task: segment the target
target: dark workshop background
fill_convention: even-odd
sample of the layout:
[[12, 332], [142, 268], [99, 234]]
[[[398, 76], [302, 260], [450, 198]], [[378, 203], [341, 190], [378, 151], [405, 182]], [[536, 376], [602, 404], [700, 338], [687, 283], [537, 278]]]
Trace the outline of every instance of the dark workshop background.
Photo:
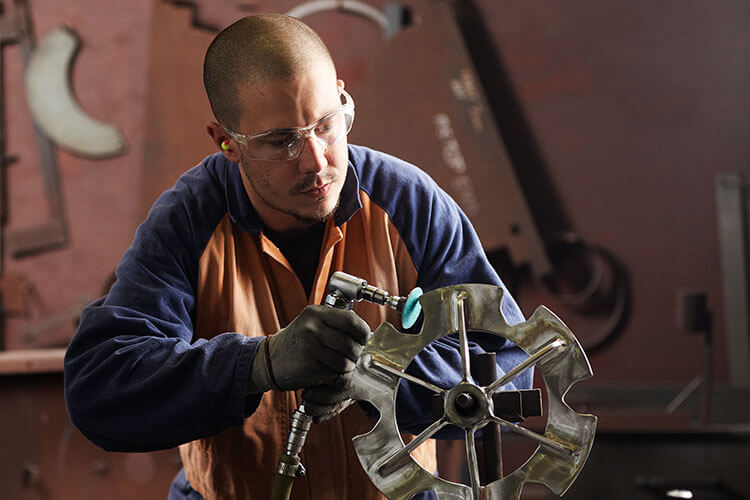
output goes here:
[[[365, 2], [391, 22], [386, 30], [372, 19], [347, 10], [311, 13], [305, 17], [330, 46], [340, 74], [358, 106], [350, 141], [383, 149], [419, 164], [459, 201], [474, 222], [490, 257], [528, 316], [544, 303], [567, 323], [586, 348], [595, 377], [573, 387], [567, 401], [579, 411], [599, 415], [598, 435], [586, 466], [565, 499], [662, 498], [664, 488], [691, 487], [697, 498], [749, 498], [750, 490], [743, 474], [750, 466], [750, 424], [745, 179], [750, 173], [750, 4], [744, 0], [694, 1], [414, 0], [394, 4], [379, 0]], [[163, 499], [180, 462], [176, 450], [139, 454], [106, 453], [92, 445], [70, 424], [62, 397], [62, 356], [82, 305], [106, 293], [115, 267], [152, 202], [184, 171], [215, 150], [204, 129], [211, 114], [202, 88], [201, 67], [204, 50], [215, 32], [240, 16], [258, 12], [288, 12], [298, 1], [2, 0], [2, 234], [0, 396], [0, 497], [11, 499]], [[31, 46], [62, 25], [80, 38], [80, 48], [69, 61], [69, 84], [79, 107], [91, 117], [120, 129], [126, 148], [98, 158], [52, 143], [52, 157], [44, 155], [26, 93], [23, 68]], [[507, 438], [508, 465], [524, 459], [534, 448]], [[448, 474], [461, 475], [453, 446], [443, 444], [441, 461]], [[544, 487], [528, 486], [522, 498], [552, 498]], [[17, 250], [23, 232], [33, 235], [28, 251]], [[97, 138], [78, 137], [83, 146]]]

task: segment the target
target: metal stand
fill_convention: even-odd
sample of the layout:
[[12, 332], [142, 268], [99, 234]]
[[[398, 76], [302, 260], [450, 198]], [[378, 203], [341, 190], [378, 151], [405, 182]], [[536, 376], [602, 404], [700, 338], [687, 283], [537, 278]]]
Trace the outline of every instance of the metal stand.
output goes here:
[[739, 173], [727, 172], [717, 175], [715, 187], [721, 263], [725, 324], [730, 381], [734, 387], [750, 387], [750, 382], [750, 304], [747, 238], [747, 209], [744, 178]]
[[711, 396], [713, 388], [712, 314], [707, 310], [705, 293], [691, 290], [679, 290], [678, 295], [678, 319], [684, 329], [691, 332], [704, 334], [703, 365], [702, 372], [695, 377], [667, 406], [667, 413], [674, 413], [677, 409], [697, 388], [702, 387], [699, 415], [701, 425], [707, 426], [710, 420], [711, 406]]

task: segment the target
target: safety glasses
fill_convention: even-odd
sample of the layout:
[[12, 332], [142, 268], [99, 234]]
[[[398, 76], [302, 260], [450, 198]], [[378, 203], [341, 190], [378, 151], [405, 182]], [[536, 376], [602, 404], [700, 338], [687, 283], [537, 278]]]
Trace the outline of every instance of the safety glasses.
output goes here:
[[321, 118], [316, 122], [307, 126], [272, 130], [253, 135], [247, 135], [238, 133], [225, 129], [228, 134], [243, 146], [243, 152], [250, 159], [269, 161], [285, 161], [297, 159], [303, 149], [306, 138], [312, 136], [326, 147], [335, 144], [351, 130], [354, 118], [354, 103], [352, 97], [342, 89], [341, 94], [343, 101], [342, 106]]

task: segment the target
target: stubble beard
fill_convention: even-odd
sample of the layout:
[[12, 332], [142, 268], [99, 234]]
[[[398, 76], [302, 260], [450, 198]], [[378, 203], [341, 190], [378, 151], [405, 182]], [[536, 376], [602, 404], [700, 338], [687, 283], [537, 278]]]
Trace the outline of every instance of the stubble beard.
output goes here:
[[[253, 177], [246, 166], [246, 161], [243, 157], [242, 165], [246, 178], [257, 196], [269, 207], [277, 211], [291, 216], [302, 225], [308, 227], [322, 223], [328, 220], [336, 211], [340, 203], [340, 192], [337, 197], [335, 205], [329, 210], [324, 213], [310, 215], [302, 213], [292, 206], [286, 207], [279, 204], [270, 196], [271, 190], [267, 182], [263, 181], [259, 181]], [[290, 189], [286, 194], [292, 197], [300, 195], [305, 191], [315, 185], [317, 174], [310, 174], [304, 178]], [[323, 176], [324, 184], [337, 182], [338, 175], [334, 172], [327, 175]]]

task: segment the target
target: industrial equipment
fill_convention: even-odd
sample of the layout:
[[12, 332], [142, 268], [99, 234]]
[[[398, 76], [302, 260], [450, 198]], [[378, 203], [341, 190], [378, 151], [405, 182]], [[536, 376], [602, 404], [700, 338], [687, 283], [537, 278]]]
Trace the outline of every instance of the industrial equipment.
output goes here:
[[[543, 483], [555, 494], [562, 496], [580, 473], [593, 444], [597, 420], [595, 416], [577, 413], [565, 403], [564, 396], [573, 384], [592, 375], [587, 358], [575, 336], [554, 314], [544, 307], [539, 307], [528, 321], [510, 326], [501, 315], [500, 304], [504, 291], [501, 287], [481, 284], [467, 284], [444, 287], [421, 295], [421, 291], [411, 292], [408, 297], [394, 297], [360, 279], [338, 272], [331, 277], [326, 304], [349, 309], [354, 301], [366, 300], [391, 307], [401, 312], [408, 326], [420, 311], [424, 314], [421, 329], [417, 334], [403, 333], [387, 322], [382, 323], [371, 336], [356, 367], [351, 390], [351, 398], [369, 402], [377, 408], [380, 416], [372, 431], [354, 438], [354, 446], [361, 463], [374, 485], [390, 499], [408, 499], [420, 491], [433, 490], [440, 499], [518, 499], [525, 482]], [[481, 485], [476, 447], [478, 431], [492, 422], [539, 443], [536, 451], [521, 467], [506, 476]], [[465, 434], [466, 459], [469, 467], [470, 485], [447, 481], [422, 468], [410, 455], [411, 451], [448, 425], [458, 426]], [[467, 338], [473, 332], [483, 332], [504, 337], [522, 348], [530, 357], [489, 384], [480, 384], [472, 378]], [[406, 373], [407, 365], [427, 344], [448, 335], [458, 335], [461, 348], [461, 382], [450, 388], [441, 388]], [[396, 418], [396, 398], [401, 379], [432, 392], [440, 402], [442, 415], [408, 444], [403, 443]], [[533, 366], [540, 371], [546, 386], [548, 398], [547, 423], [543, 434], [514, 423], [528, 414], [523, 409], [524, 402], [535, 407], [533, 391], [510, 391], [516, 397], [502, 398], [502, 387]], [[301, 408], [294, 413], [288, 444], [277, 471], [289, 495], [292, 477], [305, 473], [299, 462], [299, 454], [312, 420]], [[515, 412], [501, 406], [515, 401]]]

